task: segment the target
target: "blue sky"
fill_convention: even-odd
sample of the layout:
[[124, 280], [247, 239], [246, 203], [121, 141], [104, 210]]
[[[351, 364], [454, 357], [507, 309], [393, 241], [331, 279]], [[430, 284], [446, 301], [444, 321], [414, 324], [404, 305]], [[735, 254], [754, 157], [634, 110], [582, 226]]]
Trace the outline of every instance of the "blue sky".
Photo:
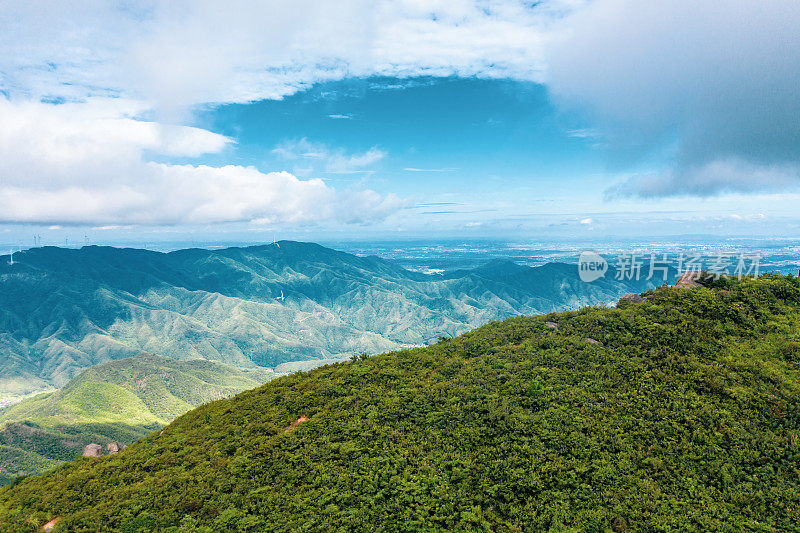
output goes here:
[[544, 86], [529, 82], [447, 78], [425, 78], [409, 81], [384, 77], [325, 83], [281, 100], [220, 107], [201, 116], [199, 124], [212, 130], [237, 139], [237, 144], [213, 160], [217, 165], [233, 158], [240, 164], [253, 165], [264, 171], [285, 166], [299, 174], [319, 163], [319, 154], [311, 150], [288, 162], [275, 148], [306, 140], [309, 145], [321, 144], [332, 150], [341, 150], [347, 154], [362, 154], [374, 149], [386, 154], [368, 168], [354, 168], [352, 175], [343, 170], [316, 169], [326, 181], [343, 185], [356, 181], [366, 181], [374, 188], [407, 196], [449, 194], [461, 187], [483, 194], [495, 188], [492, 181], [501, 178], [508, 187], [526, 186], [552, 177], [560, 178], [595, 172], [602, 168], [601, 155], [592, 146], [595, 140], [578, 137], [582, 132], [566, 117], [560, 116], [550, 103]]
[[766, 10], [744, 0], [701, 5], [688, 1], [642, 3], [631, 0], [552, 0], [534, 4], [515, 0], [399, 2], [349, 0], [335, 6], [313, 0], [294, 10], [281, 3], [240, 0], [229, 6], [209, 1], [86, 3], [74, 9], [52, 4], [47, 9], [12, 0], [0, 18], [0, 132], [0, 242], [27, 242], [35, 233], [48, 242], [164, 240], [265, 240], [273, 235], [309, 239], [422, 237], [499, 238], [646, 236], [692, 234], [794, 236], [800, 227], [800, 105], [799, 4], [777, 0]]

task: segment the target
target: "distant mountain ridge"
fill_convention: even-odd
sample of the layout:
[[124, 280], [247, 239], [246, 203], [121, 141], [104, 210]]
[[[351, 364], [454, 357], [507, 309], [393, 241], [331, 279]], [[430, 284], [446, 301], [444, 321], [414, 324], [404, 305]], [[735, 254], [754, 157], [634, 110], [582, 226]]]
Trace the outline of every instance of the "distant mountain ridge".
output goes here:
[[534, 314], [614, 301], [625, 292], [646, 290], [656, 283], [602, 279], [588, 285], [579, 280], [575, 266], [555, 263], [533, 268], [497, 261], [475, 269], [435, 275], [413, 272], [378, 257], [360, 257], [309, 243], [282, 241], [276, 244], [218, 250], [189, 249], [166, 253], [143, 250], [90, 246], [79, 249], [37, 248], [14, 254], [14, 264], [0, 263], [0, 401], [61, 386], [89, 366], [146, 352], [179, 360], [204, 359], [244, 368], [271, 367], [288, 362], [389, 351], [408, 344], [426, 344], [442, 336], [454, 336], [485, 323], [522, 314]]

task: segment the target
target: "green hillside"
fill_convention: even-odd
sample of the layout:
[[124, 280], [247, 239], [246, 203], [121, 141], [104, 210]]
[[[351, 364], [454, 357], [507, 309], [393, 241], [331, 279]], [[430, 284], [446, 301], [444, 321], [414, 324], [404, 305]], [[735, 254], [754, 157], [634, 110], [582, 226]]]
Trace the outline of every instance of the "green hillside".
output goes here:
[[243, 390], [253, 388], [275, 377], [271, 372], [260, 370], [247, 372], [207, 361], [178, 361], [146, 354], [99, 365], [86, 370], [58, 391], [29, 398], [0, 411], [0, 477], [0, 485], [14, 476], [40, 473], [61, 461], [74, 459], [88, 443], [106, 444], [112, 441], [127, 445], [198, 405], [230, 396]]
[[90, 246], [79, 249], [37, 248], [15, 254], [13, 266], [0, 260], [0, 403], [60, 387], [91, 366], [145, 352], [180, 360], [204, 359], [247, 369], [277, 366], [285, 362], [346, 357], [364, 352], [372, 354], [435, 341], [440, 336], [454, 336], [493, 320], [614, 301], [626, 292], [647, 290], [657, 282], [604, 279], [588, 284], [580, 281], [575, 265], [549, 264], [535, 269], [501, 261], [444, 276], [413, 273], [376, 257], [360, 257], [308, 243], [282, 241], [276, 245], [210, 250], [191, 249], [165, 253], [143, 250]]
[[165, 424], [194, 407], [260, 385], [275, 376], [271, 372], [261, 369], [243, 371], [224, 365], [202, 360], [180, 361], [147, 354], [144, 354], [91, 367], [56, 392], [43, 394], [10, 406], [0, 412], [0, 425], [8, 421], [31, 421], [44, 426], [95, 422], [122, 423], [133, 425]]
[[0, 486], [8, 484], [14, 481], [18, 473], [23, 472], [28, 474], [41, 473], [54, 467], [60, 462], [34, 452], [24, 450], [20, 448], [0, 444], [0, 477]]
[[450, 531], [454, 530], [489, 531], [790, 531], [800, 520], [800, 279], [772, 276], [756, 280], [722, 281], [707, 289], [658, 288], [642, 303], [505, 320], [429, 347], [369, 357], [282, 377], [254, 390], [201, 406], [113, 457], [78, 460], [0, 491], [0, 531], [33, 531], [57, 516], [62, 531]]
[[43, 427], [33, 422], [7, 422], [0, 431], [0, 447], [3, 451], [0, 455], [0, 485], [11, 483], [18, 477], [39, 474], [62, 462], [73, 460], [82, 453], [83, 447], [91, 442], [105, 446], [112, 441], [124, 446], [144, 437], [161, 426], [157, 425], [130, 425], [122, 423], [102, 423], [66, 424], [53, 427]]

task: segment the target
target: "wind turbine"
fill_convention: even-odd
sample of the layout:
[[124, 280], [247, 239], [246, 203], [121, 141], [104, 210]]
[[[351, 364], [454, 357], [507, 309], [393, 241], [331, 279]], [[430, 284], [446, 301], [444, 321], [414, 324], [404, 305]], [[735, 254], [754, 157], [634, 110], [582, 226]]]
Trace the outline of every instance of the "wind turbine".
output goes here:
[[286, 299], [285, 298], [283, 291], [281, 289], [281, 295], [278, 297], [276, 297], [277, 300], [281, 300], [282, 302]]

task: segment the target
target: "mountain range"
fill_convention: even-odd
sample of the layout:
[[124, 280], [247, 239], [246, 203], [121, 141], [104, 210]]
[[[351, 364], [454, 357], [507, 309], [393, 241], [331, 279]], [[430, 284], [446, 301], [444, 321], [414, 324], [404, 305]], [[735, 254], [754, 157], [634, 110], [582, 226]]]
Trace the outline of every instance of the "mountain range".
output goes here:
[[658, 284], [650, 281], [602, 279], [583, 284], [574, 265], [552, 263], [533, 268], [499, 260], [475, 269], [432, 275], [409, 271], [379, 257], [360, 257], [309, 243], [282, 241], [269, 245], [217, 250], [187, 249], [166, 253], [137, 249], [89, 246], [78, 249], [44, 247], [15, 252], [13, 264], [0, 260], [0, 401], [8, 401], [61, 387], [84, 370], [96, 364], [146, 353], [181, 360], [205, 359], [248, 370], [263, 367], [293, 370], [362, 353], [372, 354], [432, 342], [443, 336], [452, 337], [493, 320], [612, 302], [628, 291], [640, 292]]
[[372, 356], [280, 377], [255, 389], [203, 405], [111, 457], [83, 458], [0, 490], [0, 531], [34, 531], [49, 523], [59, 531], [685, 531], [795, 531], [800, 520], [800, 340], [800, 279], [772, 275], [753, 280], [719, 279], [661, 288], [621, 301], [615, 308], [597, 307], [496, 322], [426, 347]]

